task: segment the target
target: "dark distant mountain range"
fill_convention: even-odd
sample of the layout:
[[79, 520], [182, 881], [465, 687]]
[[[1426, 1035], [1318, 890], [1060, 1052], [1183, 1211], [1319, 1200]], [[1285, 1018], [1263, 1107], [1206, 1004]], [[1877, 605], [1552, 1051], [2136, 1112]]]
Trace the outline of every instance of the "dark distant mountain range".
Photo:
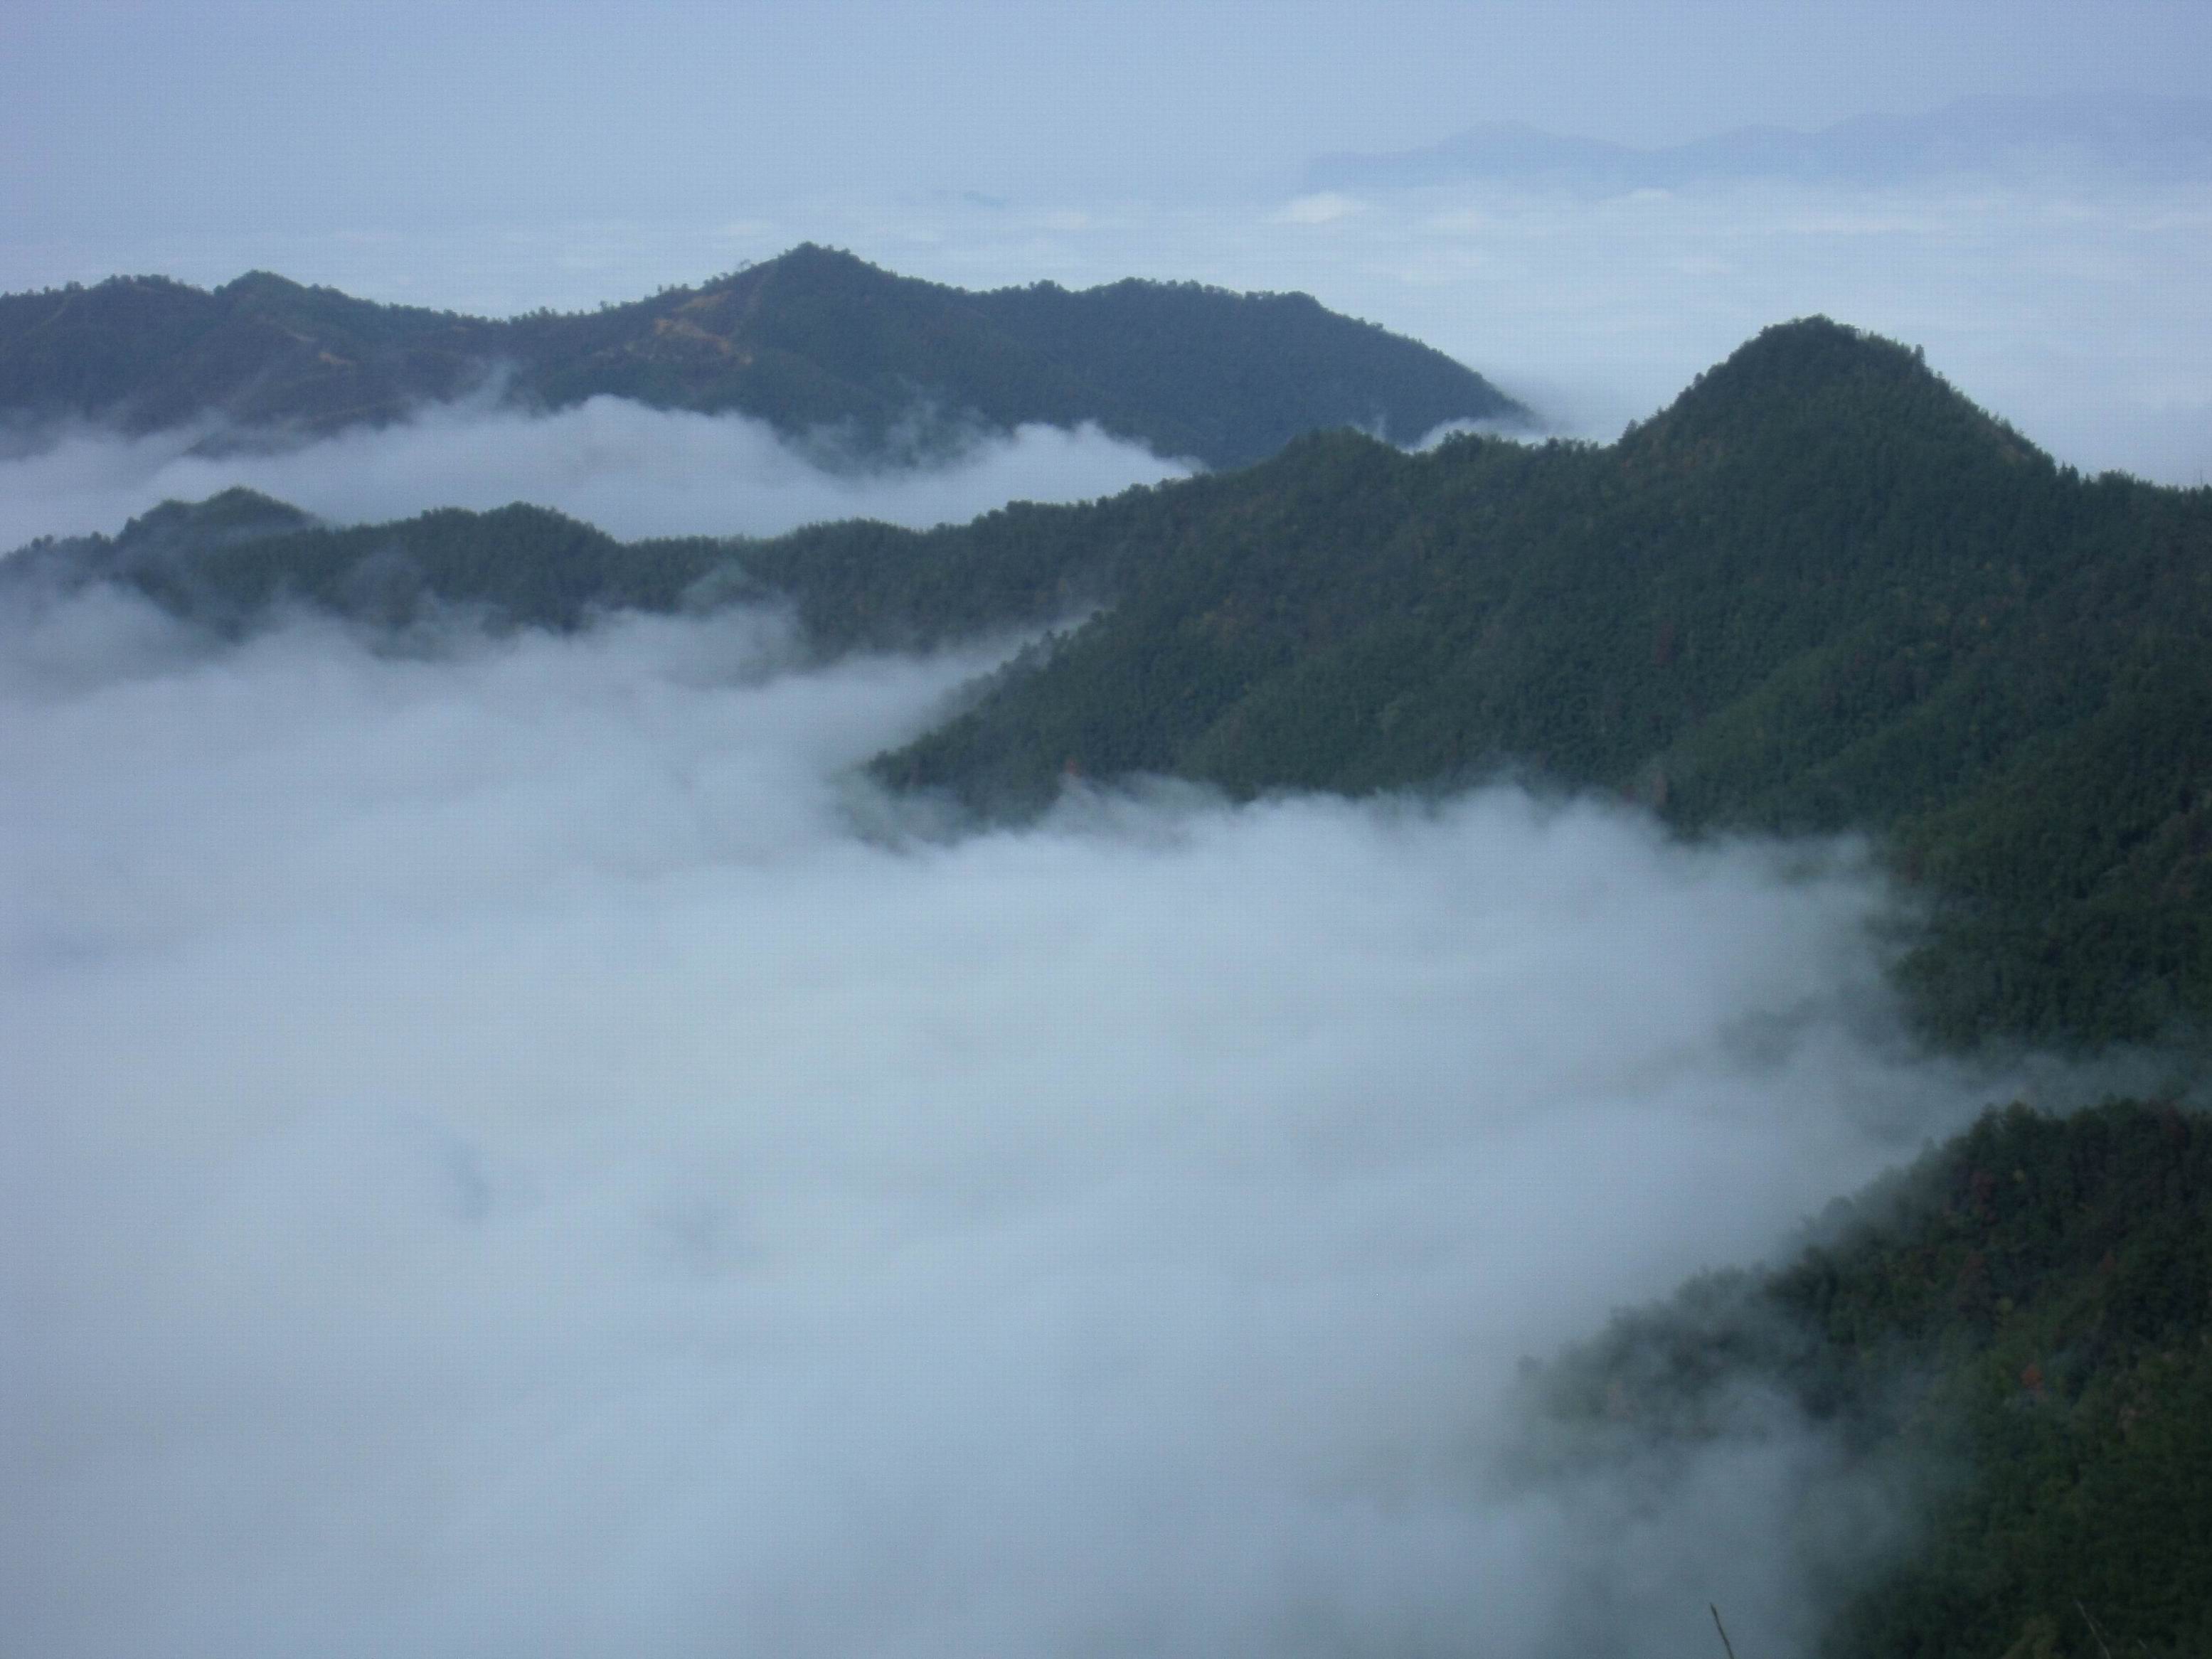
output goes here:
[[246, 433], [318, 433], [401, 418], [421, 405], [487, 392], [525, 409], [556, 409], [608, 394], [668, 409], [744, 412], [796, 437], [822, 437], [825, 455], [866, 460], [955, 447], [979, 429], [1089, 422], [1164, 454], [1225, 467], [1252, 463], [1305, 432], [1349, 424], [1408, 442], [1450, 421], [1523, 421], [1528, 412], [1469, 369], [1425, 346], [1330, 312], [1304, 295], [1238, 295], [1193, 284], [1128, 281], [1075, 293], [1050, 283], [978, 294], [892, 275], [848, 254], [810, 245], [711, 282], [592, 313], [493, 320], [376, 303], [254, 272], [210, 293], [161, 277], [118, 277], [94, 286], [0, 297], [0, 420], [35, 424], [76, 417], [141, 432], [217, 417]]
[[15, 583], [122, 579], [179, 611], [234, 629], [283, 596], [397, 623], [432, 599], [481, 606], [519, 623], [572, 627], [602, 608], [787, 598], [821, 648], [916, 645], [1097, 611], [1006, 671], [955, 720], [878, 765], [900, 787], [949, 792], [987, 815], [1038, 811], [1073, 776], [1177, 774], [1245, 795], [1285, 787], [1359, 792], [1448, 785], [1499, 771], [1637, 795], [1683, 830], [1869, 830], [1930, 906], [1934, 927], [1904, 967], [1928, 1027], [1954, 1040], [2019, 1036], [2101, 1043], [2212, 1019], [2212, 493], [2075, 476], [1966, 400], [1905, 349], [1818, 319], [1770, 329], [1612, 447], [1464, 438], [1416, 456], [1350, 433], [1304, 438], [1267, 463], [1073, 507], [1014, 507], [963, 526], [917, 533], [867, 523], [819, 526], [774, 540], [622, 543], [541, 508], [434, 513], [402, 525], [326, 530], [244, 493], [145, 515], [120, 536], [39, 545], [0, 566]]
[[1959, 100], [1934, 112], [1911, 116], [1866, 115], [1808, 133], [1771, 126], [1746, 128], [1678, 145], [1648, 149], [1551, 133], [1518, 123], [1481, 123], [1431, 147], [1390, 154], [1339, 154], [1316, 158], [1307, 169], [1307, 187], [1313, 190], [1384, 190], [1486, 181], [1607, 192], [1763, 179], [1831, 185], [1887, 185], [1949, 174], [2014, 175], [2063, 173], [2155, 182], [2212, 179], [2212, 99], [2112, 97], [1981, 97]]

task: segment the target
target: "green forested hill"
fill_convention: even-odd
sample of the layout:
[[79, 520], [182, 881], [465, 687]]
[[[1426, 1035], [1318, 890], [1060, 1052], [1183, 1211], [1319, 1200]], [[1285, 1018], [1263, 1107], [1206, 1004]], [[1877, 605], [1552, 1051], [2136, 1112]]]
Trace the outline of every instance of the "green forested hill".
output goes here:
[[702, 610], [745, 600], [788, 605], [814, 647], [829, 655], [855, 648], [922, 648], [1052, 619], [1102, 595], [1121, 542], [1151, 519], [1146, 491], [1080, 509], [1017, 504], [963, 526], [920, 533], [868, 520], [813, 526], [767, 542], [707, 537], [625, 543], [555, 511], [519, 503], [488, 513], [443, 508], [388, 524], [332, 527], [252, 490], [235, 488], [198, 503], [167, 502], [129, 522], [118, 535], [40, 539], [0, 560], [0, 595], [26, 596], [105, 580], [133, 586], [175, 614], [226, 635], [252, 629], [283, 605], [310, 605], [376, 627], [408, 627], [458, 608], [489, 628], [578, 629], [608, 610]]
[[1904, 349], [1818, 320], [1769, 331], [1613, 447], [1463, 441], [1414, 458], [1344, 434], [1308, 441], [1211, 495], [1159, 494], [1147, 549], [1120, 567], [1114, 606], [1067, 639], [1048, 661], [884, 764], [887, 776], [1005, 811], [1048, 800], [1064, 775], [1153, 770], [1211, 780], [1239, 794], [1288, 786], [1359, 791], [1459, 780], [1500, 768], [1638, 794], [1681, 827], [1876, 830], [1939, 908], [1937, 931], [1910, 966], [1929, 1019], [1947, 1036], [2142, 1036], [2212, 1012], [2212, 495], [2074, 476], [1964, 400]]
[[826, 430], [861, 455], [954, 442], [969, 428], [1091, 422], [1157, 451], [1225, 467], [1257, 461], [1302, 432], [1352, 423], [1406, 442], [1448, 421], [1524, 417], [1525, 412], [1474, 373], [1426, 346], [1335, 314], [1299, 295], [1240, 295], [1199, 286], [1129, 281], [1080, 293], [1050, 285], [977, 294], [892, 275], [847, 254], [807, 245], [715, 281], [586, 314], [539, 313], [503, 322], [374, 303], [255, 272], [210, 293], [155, 276], [0, 298], [0, 416], [19, 421], [94, 418], [145, 431], [216, 415], [238, 423], [322, 430], [398, 418], [413, 407], [495, 386], [523, 407], [558, 408], [606, 393], [672, 409], [749, 413], [796, 437]]
[[1930, 1030], [1954, 1042], [2014, 1035], [2091, 1043], [2183, 1031], [2212, 1016], [2212, 494], [2074, 475], [1966, 401], [1903, 348], [1817, 319], [1769, 330], [1613, 447], [1463, 439], [1416, 456], [1346, 432], [1301, 439], [1267, 464], [1072, 507], [1013, 507], [963, 526], [917, 534], [869, 523], [821, 526], [772, 541], [620, 544], [534, 508], [336, 532], [283, 520], [213, 532], [243, 512], [237, 497], [148, 515], [119, 538], [50, 545], [16, 568], [124, 576], [174, 606], [232, 625], [279, 593], [401, 621], [428, 594], [531, 623], [572, 627], [597, 608], [773, 594], [788, 600], [820, 646], [912, 645], [1097, 613], [999, 680], [962, 716], [878, 765], [899, 786], [951, 792], [987, 813], [1037, 810], [1071, 774], [1176, 773], [1231, 790], [1428, 788], [1498, 771], [1638, 795], [1684, 830], [1869, 830], [1930, 906], [1935, 924], [1904, 969]]
[[2169, 1106], [2118, 1102], [2057, 1121], [2012, 1107], [1831, 1212], [1801, 1252], [1778, 1269], [1705, 1277], [1662, 1305], [1618, 1316], [1603, 1335], [1551, 1364], [1529, 1387], [1551, 1472], [1772, 1431], [1755, 1401], [1777, 1392], [1832, 1437], [1841, 1466], [1804, 1488], [1796, 1534], [1820, 1538], [1821, 1506], [1848, 1488], [1887, 1490], [1888, 1507], [1919, 1516], [1900, 1548], [1836, 1609], [1823, 1653], [1920, 1659], [2096, 1659], [2101, 1652], [2177, 1659], [2212, 1650], [2212, 1119]]
[[724, 543], [704, 539], [627, 544], [556, 512], [519, 503], [488, 513], [441, 508], [398, 523], [333, 528], [249, 489], [232, 489], [198, 504], [168, 502], [131, 521], [119, 536], [38, 540], [0, 562], [0, 595], [27, 596], [103, 580], [134, 586], [169, 611], [227, 635], [250, 630], [280, 605], [311, 605], [379, 628], [406, 628], [452, 608], [474, 613], [489, 626], [575, 629], [602, 611], [628, 608], [665, 612], [686, 605], [778, 597], [745, 580]]
[[101, 419], [137, 433], [217, 416], [248, 424], [287, 422], [319, 430], [397, 416], [413, 403], [459, 397], [484, 379], [485, 325], [473, 319], [415, 308], [382, 306], [256, 271], [210, 293], [160, 276], [118, 277], [95, 285], [0, 296], [0, 412], [20, 424], [68, 418]]

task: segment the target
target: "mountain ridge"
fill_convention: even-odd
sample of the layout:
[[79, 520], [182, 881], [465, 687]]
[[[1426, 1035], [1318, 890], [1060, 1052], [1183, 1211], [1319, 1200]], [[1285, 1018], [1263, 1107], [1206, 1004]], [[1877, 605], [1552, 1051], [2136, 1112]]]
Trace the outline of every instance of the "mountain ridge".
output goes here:
[[924, 648], [968, 636], [1061, 626], [943, 724], [875, 765], [890, 785], [948, 794], [984, 817], [1041, 811], [1074, 775], [1178, 775], [1243, 797], [1278, 789], [1431, 790], [1508, 771], [1552, 786], [1632, 796], [1685, 834], [1871, 832], [1932, 919], [1901, 971], [1925, 1028], [1948, 1041], [2138, 1042], [2212, 1024], [2212, 494], [2074, 474], [1962, 396], [1910, 349], [1817, 317], [1765, 330], [1613, 446], [1461, 437], [1416, 456], [1346, 431], [1301, 437], [1267, 462], [1071, 507], [1015, 506], [933, 532], [840, 523], [755, 542], [696, 538], [629, 544], [556, 516], [429, 514], [397, 525], [336, 529], [283, 523], [240, 540], [232, 501], [222, 540], [151, 514], [124, 537], [58, 544], [9, 562], [12, 580], [123, 580], [180, 612], [235, 630], [286, 599], [400, 623], [436, 602], [484, 609], [514, 624], [574, 628], [608, 607], [675, 608], [750, 597], [788, 603], [817, 649]]
[[1372, 428], [1403, 443], [1454, 421], [1527, 421], [1528, 412], [1474, 372], [1424, 345], [1331, 313], [1304, 295], [1236, 295], [1194, 284], [1122, 282], [1076, 293], [1048, 284], [975, 293], [894, 275], [838, 251], [806, 243], [770, 261], [593, 313], [538, 312], [498, 320], [374, 302], [255, 270], [209, 292], [164, 277], [117, 277], [96, 285], [0, 296], [0, 416], [20, 424], [97, 419], [137, 433], [219, 420], [229, 441], [258, 441], [400, 420], [421, 406], [479, 394], [541, 411], [609, 394], [663, 408], [754, 415], [834, 460], [919, 459], [958, 447], [975, 429], [1090, 423], [1164, 455], [1228, 467], [1261, 459], [1301, 431], [1344, 423]]
[[[1249, 500], [1178, 532], [1124, 578], [1119, 598], [1036, 667], [882, 763], [883, 776], [908, 787], [949, 790], [986, 810], [1032, 810], [1054, 798], [1063, 775], [1161, 772], [1217, 784], [1239, 797], [1277, 788], [1400, 789], [1516, 770], [1566, 787], [1631, 793], [1686, 831], [1879, 832], [1906, 877], [1939, 895], [1936, 932], [1906, 965], [1930, 1024], [1955, 1040], [2030, 1030], [2045, 1041], [2142, 1039], [2212, 1015], [2212, 740], [2193, 734], [2212, 713], [2212, 492], [2164, 490], [2116, 476], [2083, 480], [1968, 402], [1907, 349], [1814, 319], [1767, 331], [1612, 447], [1461, 440], [1411, 459], [1340, 435], [1305, 440], [1258, 471]], [[1806, 393], [1805, 362], [1826, 365], [1825, 390]]]

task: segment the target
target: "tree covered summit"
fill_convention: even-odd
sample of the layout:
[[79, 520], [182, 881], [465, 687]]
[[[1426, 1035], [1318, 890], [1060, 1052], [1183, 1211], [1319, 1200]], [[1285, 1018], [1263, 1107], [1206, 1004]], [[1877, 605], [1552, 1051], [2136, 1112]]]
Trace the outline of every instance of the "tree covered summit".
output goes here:
[[1471, 370], [1426, 346], [1330, 312], [1304, 295], [1241, 295], [1199, 285], [1130, 280], [1079, 292], [1046, 283], [979, 294], [891, 274], [847, 253], [807, 244], [715, 280], [586, 313], [536, 313], [501, 321], [369, 301], [256, 271], [210, 292], [155, 276], [0, 297], [0, 416], [20, 422], [91, 418], [143, 432], [214, 418], [241, 427], [322, 432], [402, 418], [416, 406], [477, 394], [530, 409], [556, 409], [609, 394], [662, 408], [747, 414], [854, 460], [928, 454], [982, 430], [1089, 422], [1164, 454], [1231, 467], [1261, 459], [1302, 432], [1350, 424], [1405, 443], [1452, 421], [1521, 421], [1528, 412]]

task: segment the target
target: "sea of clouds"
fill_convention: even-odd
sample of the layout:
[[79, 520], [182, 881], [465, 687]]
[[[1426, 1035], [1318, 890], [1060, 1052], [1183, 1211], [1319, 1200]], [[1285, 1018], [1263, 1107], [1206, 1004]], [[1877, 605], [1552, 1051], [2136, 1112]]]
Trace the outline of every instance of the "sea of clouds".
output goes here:
[[[1894, 901], [1854, 845], [1677, 844], [1628, 807], [1491, 788], [1434, 805], [1076, 788], [1039, 824], [983, 830], [866, 786], [854, 766], [924, 727], [990, 652], [805, 670], [773, 618], [617, 619], [575, 637], [416, 637], [400, 652], [306, 618], [220, 647], [119, 595], [94, 592], [0, 617], [0, 1650], [28, 1654], [854, 1656], [1705, 1653], [1714, 1601], [1747, 1656], [1802, 1654], [1829, 1587], [1909, 1539], [1909, 1520], [1851, 1481], [1821, 1436], [1776, 1407], [1695, 1456], [1547, 1481], [1515, 1478], [1518, 1369], [1696, 1272], [1775, 1253], [1797, 1220], [2022, 1085], [1913, 1052], [1881, 976]], [[1156, 276], [1311, 293], [1489, 372], [1570, 433], [1606, 439], [1766, 324], [1817, 310], [1894, 335], [2065, 461], [2194, 484], [2212, 459], [2212, 334], [2201, 325], [2212, 195], [2201, 185], [2032, 187], [1955, 179], [1879, 190], [1751, 185], [1577, 199], [1500, 185], [1208, 202], [854, 197], [724, 222], [461, 227], [86, 251], [82, 277], [145, 268], [219, 283], [252, 263], [374, 295], [494, 313], [627, 298], [812, 238], [963, 286]], [[211, 454], [209, 434], [44, 433], [0, 458], [0, 548], [245, 483], [338, 521], [532, 500], [626, 534], [769, 533], [819, 517], [958, 520], [1011, 499], [1079, 500], [1182, 470], [1090, 430], [983, 438], [950, 468], [860, 473], [750, 423], [598, 401], [548, 417], [470, 404], [279, 453]]]
[[1775, 1250], [1794, 1224], [2012, 1086], [1916, 1056], [1898, 1035], [1875, 941], [1892, 902], [1852, 845], [1677, 844], [1627, 807], [1490, 788], [1436, 805], [1287, 797], [1234, 808], [1195, 791], [1076, 789], [1041, 823], [964, 833], [859, 781], [854, 763], [921, 729], [988, 653], [798, 671], [773, 618], [616, 619], [577, 637], [453, 635], [396, 653], [309, 619], [223, 647], [100, 592], [0, 620], [0, 1648], [31, 1655], [963, 1655], [1702, 1652], [1715, 1600], [1746, 1653], [1798, 1653], [1827, 1578], [1888, 1542], [1895, 1517], [1875, 1507], [1826, 1542], [1802, 1536], [1802, 1492], [1833, 1468], [1821, 1437], [1790, 1419], [1626, 1480], [1506, 1481], [1516, 1370], [1690, 1273]]

